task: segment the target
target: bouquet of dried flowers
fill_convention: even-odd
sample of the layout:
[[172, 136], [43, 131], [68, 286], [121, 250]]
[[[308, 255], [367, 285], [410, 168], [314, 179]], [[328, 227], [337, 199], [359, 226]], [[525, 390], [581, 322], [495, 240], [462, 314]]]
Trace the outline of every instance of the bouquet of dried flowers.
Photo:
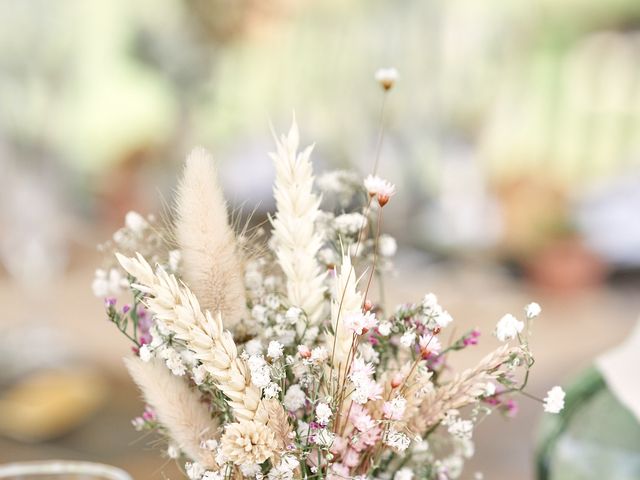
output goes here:
[[[143, 394], [148, 407], [133, 423], [137, 429], [155, 429], [167, 437], [167, 456], [184, 461], [185, 473], [192, 480], [220, 480], [224, 478], [287, 479], [447, 479], [459, 477], [465, 460], [473, 454], [472, 432], [475, 424], [495, 408], [508, 414], [514, 412], [513, 394], [522, 393], [534, 360], [528, 346], [529, 324], [541, 311], [536, 302], [525, 306], [524, 321], [507, 314], [497, 324], [495, 335], [504, 344], [466, 371], [450, 372], [448, 356], [478, 342], [479, 331], [471, 330], [447, 344], [441, 334], [453, 320], [433, 293], [387, 313], [370, 288], [375, 277], [379, 284], [390, 269], [397, 242], [381, 232], [385, 208], [396, 192], [394, 185], [372, 173], [363, 180], [346, 171], [328, 172], [316, 181], [333, 208], [323, 209], [323, 198], [315, 191], [310, 146], [299, 151], [299, 135], [295, 121], [289, 132], [276, 141], [274, 194], [277, 211], [270, 219], [271, 235], [267, 242], [259, 231], [232, 229], [212, 158], [201, 148], [189, 154], [177, 191], [174, 217], [168, 229], [152, 218], [129, 212], [124, 225], [103, 248], [111, 260], [107, 268], [97, 271], [92, 289], [105, 300], [107, 316], [133, 343], [134, 357], [126, 359], [127, 368]], [[563, 407], [564, 392], [555, 386], [545, 400], [545, 410], [556, 413]], [[386, 95], [395, 82], [395, 71], [386, 69], [376, 75]], [[120, 308], [114, 297], [128, 290], [133, 300]]]

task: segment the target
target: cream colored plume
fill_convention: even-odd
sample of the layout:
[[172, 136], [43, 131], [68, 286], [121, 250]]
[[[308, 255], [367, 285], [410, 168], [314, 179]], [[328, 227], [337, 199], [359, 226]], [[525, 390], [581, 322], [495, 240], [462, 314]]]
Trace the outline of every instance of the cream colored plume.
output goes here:
[[341, 265], [336, 273], [332, 291], [331, 312], [331, 320], [332, 328], [335, 333], [335, 337], [332, 335], [327, 335], [326, 340], [326, 347], [329, 352], [333, 352], [333, 366], [341, 371], [346, 370], [347, 366], [346, 364], [348, 355], [353, 339], [353, 333], [345, 327], [345, 317], [351, 314], [362, 312], [363, 296], [357, 289], [358, 280], [349, 255], [343, 255]]
[[[315, 224], [319, 211], [320, 198], [312, 192], [313, 182], [312, 166], [309, 159], [312, 149], [312, 145], [298, 154], [299, 136], [295, 119], [288, 135], [281, 137], [277, 144], [277, 152], [270, 154], [275, 166], [276, 174], [274, 190], [277, 212], [272, 222], [276, 257], [286, 277], [287, 296], [291, 305], [301, 308], [306, 314], [310, 324], [318, 324], [323, 314], [324, 288], [323, 284], [325, 275], [315, 258], [323, 242], [315, 230]], [[302, 333], [304, 326], [301, 322], [298, 326], [298, 334]]]
[[520, 347], [511, 347], [506, 343], [483, 358], [476, 367], [468, 369], [454, 377], [452, 381], [439, 387], [426, 390], [421, 403], [414, 417], [407, 422], [410, 429], [415, 433], [423, 433], [428, 429], [438, 424], [444, 417], [447, 411], [461, 408], [476, 401], [486, 390], [488, 382], [493, 381], [505, 372], [504, 366], [513, 356], [521, 353]]
[[137, 358], [126, 358], [125, 362], [131, 376], [142, 392], [147, 404], [153, 408], [161, 425], [167, 429], [171, 438], [192, 461], [196, 461], [209, 469], [218, 469], [214, 457], [214, 453], [200, 447], [203, 441], [211, 439], [219, 439], [218, 422], [212, 418], [207, 406], [201, 400], [200, 395], [189, 387], [186, 379], [172, 374], [161, 361], [155, 360], [146, 363]]
[[137, 280], [133, 287], [146, 293], [145, 304], [153, 312], [158, 323], [173, 333], [178, 340], [182, 340], [202, 363], [216, 385], [228, 398], [228, 402], [237, 420], [253, 420], [266, 423], [267, 419], [266, 411], [261, 401], [261, 391], [253, 385], [246, 364], [238, 355], [236, 346], [230, 331], [224, 330], [220, 313], [213, 316], [209, 311], [203, 312], [195, 295], [184, 285], [179, 284], [174, 275], [170, 275], [160, 268], [155, 272], [139, 253], [136, 258], [129, 258], [116, 253], [118, 260], [124, 269]]
[[187, 159], [183, 176], [177, 191], [175, 235], [181, 251], [182, 277], [199, 301], [203, 309], [214, 313], [221, 312], [226, 328], [233, 329], [245, 315], [246, 305], [243, 275], [236, 238], [228, 222], [228, 214], [225, 201], [218, 181], [216, 169], [212, 158], [203, 148], [197, 148], [192, 151]]

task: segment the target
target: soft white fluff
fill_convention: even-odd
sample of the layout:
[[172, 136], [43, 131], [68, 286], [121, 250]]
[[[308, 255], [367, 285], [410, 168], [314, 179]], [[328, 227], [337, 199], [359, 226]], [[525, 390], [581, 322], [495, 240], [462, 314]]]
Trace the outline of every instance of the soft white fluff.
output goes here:
[[327, 348], [329, 352], [333, 352], [333, 366], [344, 371], [347, 367], [346, 363], [348, 354], [351, 347], [353, 336], [352, 331], [345, 327], [344, 317], [354, 314], [362, 312], [363, 296], [357, 289], [358, 280], [349, 255], [343, 255], [342, 263], [339, 269], [336, 273], [332, 291], [331, 312], [331, 319], [333, 331], [336, 333], [335, 340], [333, 336], [327, 336]]
[[201, 401], [200, 395], [189, 388], [186, 380], [182, 377], [175, 376], [165, 367], [161, 361], [155, 360], [146, 363], [137, 358], [126, 358], [125, 363], [131, 376], [142, 392], [147, 404], [153, 408], [157, 415], [158, 420], [168, 431], [170, 436], [190, 459], [197, 462], [210, 469], [218, 469], [212, 452], [201, 448], [201, 443], [209, 439], [219, 439], [218, 421], [211, 418], [207, 405]]
[[203, 308], [214, 313], [221, 312], [226, 328], [233, 329], [245, 315], [246, 304], [242, 270], [235, 236], [228, 222], [228, 214], [224, 198], [218, 181], [216, 169], [212, 158], [203, 148], [195, 148], [187, 158], [183, 176], [178, 188], [176, 203], [177, 218], [175, 228], [176, 238], [182, 254], [182, 277], [197, 297]]
[[216, 385], [228, 398], [228, 402], [237, 420], [254, 420], [266, 423], [267, 419], [265, 409], [261, 401], [261, 391], [253, 385], [245, 362], [238, 356], [237, 349], [232, 336], [228, 330], [224, 330], [220, 312], [214, 316], [208, 311], [203, 312], [195, 295], [183, 284], [179, 284], [174, 275], [170, 275], [160, 268], [155, 272], [144, 258], [139, 254], [134, 258], [129, 258], [117, 253], [117, 259], [125, 270], [137, 280], [133, 287], [147, 294], [145, 304], [154, 315], [157, 323], [162, 327], [175, 334], [176, 339], [184, 341], [186, 345], [202, 363], [207, 372], [211, 375]]
[[[299, 136], [295, 119], [287, 136], [283, 136], [276, 143], [276, 152], [271, 154], [276, 170], [274, 193], [277, 209], [276, 217], [272, 220], [274, 245], [278, 262], [286, 277], [287, 296], [291, 305], [301, 308], [306, 314], [310, 325], [317, 324], [323, 315], [324, 288], [323, 283], [325, 275], [315, 258], [323, 242], [315, 230], [315, 222], [319, 212], [320, 197], [313, 193], [313, 181], [312, 166], [309, 158], [313, 147], [310, 146], [298, 154]], [[300, 321], [298, 328], [299, 335], [304, 328], [304, 323]]]

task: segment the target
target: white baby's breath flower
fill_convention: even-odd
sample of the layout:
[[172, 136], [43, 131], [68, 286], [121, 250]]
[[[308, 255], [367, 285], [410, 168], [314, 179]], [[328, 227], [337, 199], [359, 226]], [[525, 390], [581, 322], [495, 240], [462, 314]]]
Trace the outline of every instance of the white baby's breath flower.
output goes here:
[[360, 230], [366, 226], [367, 222], [365, 217], [361, 214], [356, 212], [342, 214], [335, 218], [335, 227], [338, 232], [343, 235], [356, 235]]
[[209, 471], [205, 471], [202, 477], [202, 480], [224, 480], [225, 478], [225, 474], [220, 471], [213, 471], [207, 470]]
[[488, 382], [486, 385], [484, 395], [485, 396], [487, 397], [495, 395], [496, 391], [496, 385], [492, 382]]
[[414, 343], [416, 338], [416, 334], [414, 330], [409, 330], [402, 335], [400, 339], [400, 342], [403, 347], [408, 348], [412, 347]]
[[271, 381], [269, 368], [264, 359], [261, 355], [251, 355], [247, 362], [250, 371], [252, 383], [259, 388], [263, 388], [267, 386]]
[[245, 352], [249, 355], [259, 355], [261, 354], [263, 350], [263, 346], [260, 340], [256, 338], [249, 341], [245, 344]]
[[450, 424], [448, 428], [448, 432], [453, 436], [462, 439], [470, 439], [472, 435], [473, 429], [473, 423], [469, 420], [465, 420], [458, 418]]
[[181, 376], [185, 375], [187, 369], [183, 362], [182, 355], [172, 348], [168, 348], [164, 350], [166, 366], [170, 369], [173, 374], [177, 376]]
[[311, 355], [310, 360], [315, 363], [320, 363], [325, 361], [328, 357], [328, 353], [327, 349], [323, 346], [318, 346], [311, 351]]
[[268, 312], [266, 307], [265, 306], [260, 304], [257, 304], [252, 307], [251, 313], [252, 317], [259, 323], [263, 323], [267, 320], [267, 316]]
[[287, 410], [292, 411], [298, 410], [304, 406], [306, 402], [306, 395], [298, 384], [294, 384], [288, 388], [285, 394], [283, 402], [284, 405]]
[[446, 311], [442, 310], [435, 318], [435, 320], [439, 327], [444, 328], [448, 326], [453, 320], [453, 319], [450, 314]]
[[281, 390], [281, 387], [276, 383], [272, 382], [264, 388], [264, 396], [269, 399], [274, 398], [278, 395]]
[[497, 324], [496, 329], [496, 336], [499, 340], [503, 342], [514, 338], [523, 330], [524, 324], [523, 322], [518, 320], [511, 314], [507, 314], [501, 318]]
[[129, 211], [125, 217], [125, 226], [130, 230], [137, 235], [141, 235], [146, 227], [148, 226], [148, 223], [143, 216], [138, 213], [134, 211]]
[[378, 249], [381, 255], [385, 257], [391, 257], [395, 255], [397, 251], [397, 244], [396, 239], [389, 235], [384, 234], [379, 237], [378, 244]]
[[556, 414], [562, 411], [564, 407], [565, 392], [563, 390], [560, 386], [555, 386], [550, 390], [548, 391], [547, 395], [544, 400], [544, 411], [550, 413]]
[[103, 298], [111, 296], [116, 296], [122, 293], [129, 284], [126, 278], [121, 274], [119, 270], [112, 268], [108, 272], [102, 269], [97, 269], [92, 284], [92, 290], [95, 296], [99, 298]]
[[330, 448], [335, 438], [335, 434], [326, 429], [319, 429], [316, 434], [314, 439], [316, 444], [320, 446]]
[[414, 472], [409, 468], [405, 467], [397, 471], [394, 475], [393, 480], [412, 480], [414, 476]]
[[185, 470], [189, 479], [192, 480], [201, 480], [201, 479], [205, 472], [205, 468], [199, 463], [195, 462], [186, 462], [185, 465]]
[[267, 356], [272, 359], [277, 359], [283, 356], [283, 345], [280, 343], [276, 341], [271, 341], [268, 346], [267, 352]]
[[324, 248], [319, 251], [318, 256], [319, 261], [326, 265], [333, 265], [338, 264], [339, 258], [336, 252], [331, 248]]
[[171, 459], [176, 459], [180, 457], [180, 450], [175, 444], [171, 443], [170, 443], [167, 448], [167, 456]]
[[293, 325], [295, 325], [300, 319], [303, 313], [301, 309], [297, 307], [294, 306], [289, 308], [286, 312], [285, 317], [288, 322]]
[[409, 437], [405, 434], [397, 431], [391, 428], [387, 433], [384, 438], [384, 443], [390, 447], [394, 449], [400, 453], [403, 453], [409, 446], [411, 441]]
[[380, 84], [385, 91], [389, 90], [393, 87], [399, 76], [397, 69], [393, 67], [389, 67], [385, 68], [380, 68], [375, 72], [374, 77], [376, 81]]
[[202, 364], [197, 366], [192, 369], [192, 378], [195, 384], [199, 386], [200, 385], [201, 385], [206, 381], [208, 374], [204, 365], [203, 366]]
[[525, 308], [525, 311], [527, 318], [532, 319], [536, 317], [540, 314], [542, 310], [539, 304], [535, 302], [531, 302], [533, 303], [529, 303]]
[[255, 478], [260, 472], [261, 474], [261, 468], [259, 464], [255, 463], [247, 463], [249, 464], [244, 464], [240, 465], [240, 469], [244, 477], [249, 478]]
[[150, 348], [147, 344], [145, 344], [140, 347], [139, 352], [139, 356], [141, 360], [146, 363], [150, 361], [153, 356], [152, 350]]
[[382, 336], [388, 336], [391, 332], [391, 328], [392, 326], [390, 322], [386, 321], [384, 321], [378, 325], [378, 333]]
[[331, 409], [327, 403], [321, 402], [317, 404], [315, 409], [316, 419], [317, 422], [323, 425], [327, 425], [332, 415]]

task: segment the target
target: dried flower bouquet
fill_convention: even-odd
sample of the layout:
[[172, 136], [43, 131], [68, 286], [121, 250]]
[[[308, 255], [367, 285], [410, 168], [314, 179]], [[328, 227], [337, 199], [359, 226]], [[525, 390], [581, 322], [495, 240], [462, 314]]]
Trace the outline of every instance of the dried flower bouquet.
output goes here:
[[[535, 302], [525, 307], [524, 322], [508, 314], [499, 321], [494, 335], [504, 344], [466, 371], [451, 372], [446, 359], [453, 353], [478, 343], [479, 331], [471, 330], [447, 345], [440, 334], [453, 320], [432, 293], [387, 314], [370, 289], [375, 275], [379, 284], [390, 269], [396, 240], [380, 233], [385, 208], [396, 192], [394, 185], [372, 174], [362, 181], [353, 172], [329, 172], [316, 182], [335, 208], [324, 210], [322, 198], [315, 190], [310, 147], [300, 151], [296, 123], [278, 141], [272, 157], [276, 172], [274, 191], [277, 211], [270, 220], [271, 236], [267, 243], [259, 230], [237, 232], [232, 229], [212, 158], [202, 149], [196, 149], [188, 157], [175, 202], [175, 217], [169, 232], [154, 219], [131, 212], [111, 242], [101, 246], [110, 259], [109, 267], [97, 271], [93, 286], [95, 294], [104, 298], [108, 317], [134, 344], [135, 356], [126, 360], [127, 369], [143, 393], [148, 408], [133, 423], [136, 428], [157, 430], [167, 438], [167, 456], [184, 461], [186, 475], [193, 480], [220, 480], [224, 478], [315, 479], [448, 479], [460, 476], [465, 460], [473, 454], [472, 432], [475, 424], [495, 409], [511, 415], [516, 407], [512, 395], [523, 392], [533, 360], [528, 344], [529, 324], [541, 311]], [[564, 392], [556, 386], [545, 399], [545, 411], [556, 412], [563, 407]], [[395, 70], [383, 70], [376, 77], [386, 95], [396, 80]], [[114, 297], [128, 289], [132, 302], [119, 308]]]

